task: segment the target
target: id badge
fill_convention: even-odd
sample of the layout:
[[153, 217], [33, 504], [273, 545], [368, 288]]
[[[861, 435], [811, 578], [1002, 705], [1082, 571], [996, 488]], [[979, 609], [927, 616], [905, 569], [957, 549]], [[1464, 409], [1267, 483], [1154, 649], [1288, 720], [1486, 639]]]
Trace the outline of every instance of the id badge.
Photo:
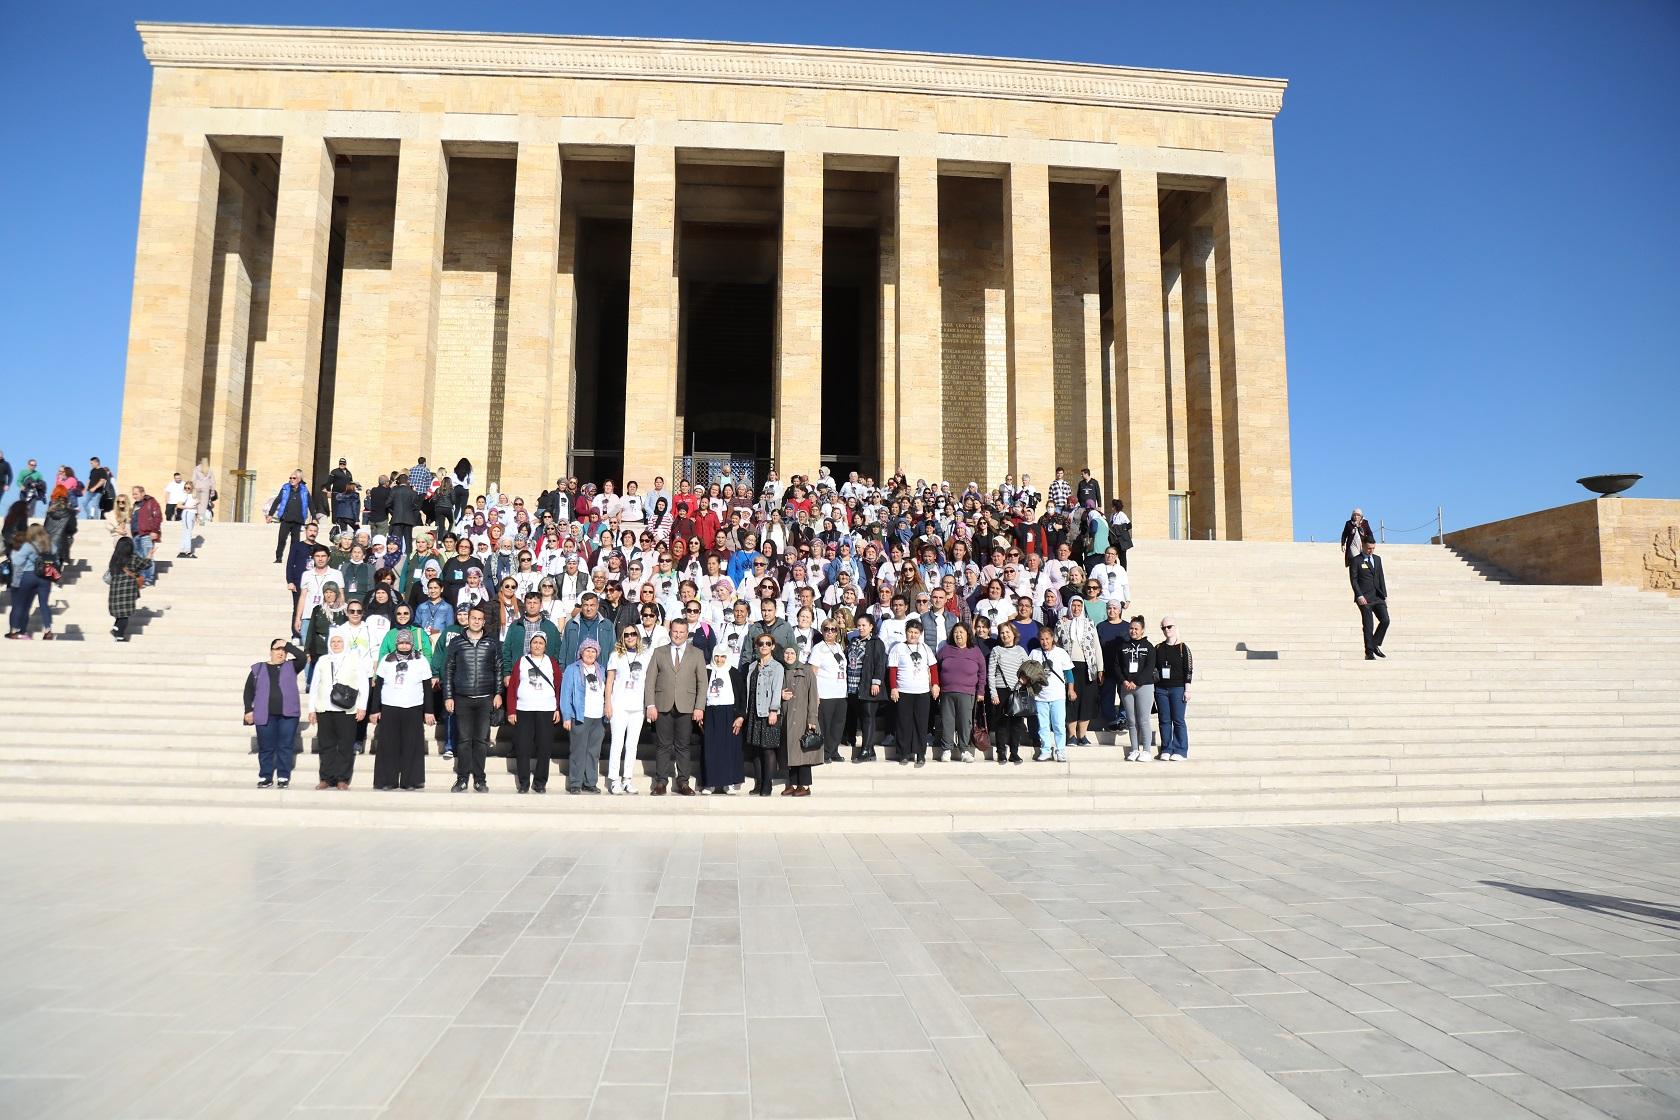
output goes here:
[[1134, 660], [1128, 663], [1128, 673], [1134, 675], [1139, 671], [1139, 663]]
[[1162, 679], [1167, 681], [1171, 676], [1171, 668], [1167, 665], [1163, 665], [1160, 671]]

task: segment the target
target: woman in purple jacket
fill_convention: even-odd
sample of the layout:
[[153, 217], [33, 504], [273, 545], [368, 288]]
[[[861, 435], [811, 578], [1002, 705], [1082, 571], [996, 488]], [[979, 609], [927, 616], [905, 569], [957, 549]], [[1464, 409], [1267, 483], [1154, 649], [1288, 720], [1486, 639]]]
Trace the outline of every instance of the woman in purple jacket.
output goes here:
[[[987, 665], [984, 655], [973, 643], [972, 633], [968, 624], [957, 622], [951, 627], [947, 641], [937, 655], [941, 688], [941, 727], [944, 733], [946, 757], [952, 760], [958, 757], [967, 764], [975, 761], [971, 741], [974, 704], [984, 695]], [[935, 761], [941, 760], [936, 752]]]
[[294, 748], [301, 711], [298, 675], [306, 666], [305, 652], [284, 638], [274, 638], [271, 642], [267, 661], [254, 664], [244, 686], [244, 724], [256, 727], [259, 751], [259, 788], [288, 788], [294, 757]]

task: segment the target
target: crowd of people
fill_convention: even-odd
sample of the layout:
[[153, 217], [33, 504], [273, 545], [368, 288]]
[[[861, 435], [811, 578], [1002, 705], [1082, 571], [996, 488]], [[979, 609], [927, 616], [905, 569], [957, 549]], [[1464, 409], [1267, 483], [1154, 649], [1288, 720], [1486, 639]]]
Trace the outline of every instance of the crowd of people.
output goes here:
[[[115, 539], [100, 576], [108, 588], [107, 605], [112, 618], [111, 636], [120, 643], [130, 640], [130, 626], [143, 588], [157, 581], [155, 554], [164, 537], [164, 521], [176, 522], [180, 530], [178, 558], [194, 558], [197, 538], [212, 515], [217, 495], [208, 461], [200, 462], [187, 480], [178, 472], [166, 487], [164, 506], [138, 485], [122, 493], [112, 472], [93, 456], [83, 478], [69, 465], [61, 465], [49, 483], [34, 458], [17, 474], [0, 451], [0, 508], [5, 509], [0, 531], [5, 553], [0, 563], [0, 583], [10, 591], [7, 640], [33, 639], [32, 619], [38, 623], [43, 641], [57, 638], [52, 626], [52, 590], [74, 563], [78, 536], [86, 525], [106, 528], [92, 547], [101, 552], [103, 541]], [[19, 494], [7, 498], [15, 482]]]
[[1128, 760], [1182, 761], [1189, 753], [1185, 711], [1195, 665], [1172, 617], [1158, 619], [1158, 639], [1131, 609], [1130, 521], [1118, 499], [1106, 506], [1089, 469], [1069, 480], [1062, 469], [1041, 493], [1025, 475], [988, 490], [909, 480], [767, 475], [762, 484], [726, 474], [703, 485], [655, 477], [648, 489], [564, 478], [534, 497], [477, 486], [468, 460], [440, 470], [421, 460], [362, 485], [342, 458], [317, 491], [295, 470], [261, 511], [277, 529], [275, 556], [291, 598], [291, 634], [275, 638], [244, 684], [245, 721], [257, 730], [260, 786], [289, 785], [300, 721], [316, 724], [320, 790], [349, 788], [357, 755], [373, 750], [376, 789], [421, 789], [429, 740], [454, 764], [454, 791], [487, 791], [486, 759], [498, 738], [513, 756], [516, 791], [545, 793], [558, 739], [567, 739], [566, 790], [574, 795], [638, 793], [637, 744], [652, 737], [651, 795], [753, 794], [809, 797], [820, 765], [890, 757], [898, 763], [1066, 761], [1069, 749], [1094, 746], [1093, 732], [1126, 729]]

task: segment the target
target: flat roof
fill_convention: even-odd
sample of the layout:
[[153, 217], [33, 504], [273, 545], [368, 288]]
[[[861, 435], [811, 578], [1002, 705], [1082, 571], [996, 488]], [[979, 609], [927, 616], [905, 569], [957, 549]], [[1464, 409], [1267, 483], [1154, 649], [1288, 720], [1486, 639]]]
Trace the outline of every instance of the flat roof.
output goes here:
[[956, 54], [673, 39], [141, 22], [136, 24], [147, 60], [156, 68], [418, 73], [631, 80], [835, 89], [1052, 102], [1272, 119], [1281, 108], [1284, 79]]

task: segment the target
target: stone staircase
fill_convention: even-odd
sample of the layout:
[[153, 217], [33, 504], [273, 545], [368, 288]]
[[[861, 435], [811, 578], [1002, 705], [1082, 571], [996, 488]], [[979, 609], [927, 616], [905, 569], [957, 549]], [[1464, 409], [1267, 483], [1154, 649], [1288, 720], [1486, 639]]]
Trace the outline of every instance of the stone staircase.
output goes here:
[[221, 524], [208, 527], [197, 560], [163, 560], [159, 586], [146, 590], [132, 643], [112, 642], [100, 576], [109, 541], [84, 531], [79, 550], [92, 561], [55, 594], [60, 642], [0, 642], [0, 819], [207, 822], [313, 825], [743, 831], [962, 831], [1647, 815], [1680, 813], [1680, 601], [1625, 589], [1531, 586], [1492, 582], [1450, 551], [1422, 544], [1385, 547], [1395, 620], [1386, 661], [1363, 660], [1357, 615], [1335, 545], [1216, 542], [1147, 543], [1132, 554], [1136, 609], [1148, 615], [1152, 637], [1161, 612], [1174, 613], [1197, 661], [1190, 713], [1191, 761], [1180, 765], [1128, 764], [1114, 745], [1072, 750], [1068, 764], [931, 763], [922, 770], [885, 763], [820, 767], [811, 799], [517, 796], [497, 761], [490, 795], [449, 793], [450, 764], [433, 753], [425, 791], [381, 794], [369, 789], [371, 758], [359, 759], [356, 789], [315, 793], [313, 758], [301, 755], [292, 790], [258, 790], [238, 696], [248, 667], [285, 628], [288, 604], [268, 527]]

